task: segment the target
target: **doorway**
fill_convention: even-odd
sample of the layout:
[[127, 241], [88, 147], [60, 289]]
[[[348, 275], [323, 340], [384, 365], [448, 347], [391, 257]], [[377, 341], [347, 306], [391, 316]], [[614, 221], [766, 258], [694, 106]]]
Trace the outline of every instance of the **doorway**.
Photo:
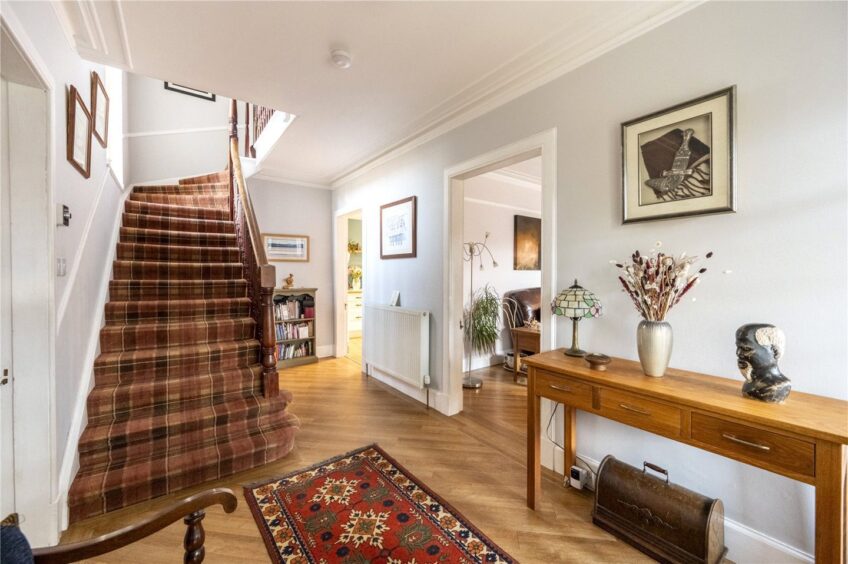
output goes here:
[[[555, 325], [549, 308], [543, 306], [551, 302], [556, 282], [556, 223], [556, 129], [551, 129], [510, 145], [497, 149], [448, 169], [445, 173], [445, 256], [449, 257], [444, 279], [445, 308], [443, 313], [448, 327], [444, 334], [446, 353], [442, 372], [447, 375], [448, 416], [462, 411], [466, 342], [464, 335], [464, 313], [469, 297], [464, 291], [466, 272], [470, 267], [465, 258], [466, 251], [464, 227], [466, 187], [473, 178], [539, 158], [541, 211], [541, 240], [546, 243], [541, 247], [540, 282], [540, 315], [539, 351], [551, 350], [555, 345]], [[502, 262], [504, 268], [513, 266], [512, 256]]]
[[334, 279], [336, 311], [336, 356], [346, 358], [363, 367], [362, 345], [365, 310], [364, 305], [365, 295], [364, 291], [365, 273], [365, 227], [361, 208], [342, 212], [336, 215], [335, 275]]
[[53, 276], [55, 215], [52, 202], [50, 132], [54, 117], [52, 111], [55, 89], [46, 68], [17, 22], [4, 14], [0, 28], [0, 92], [2, 175], [0, 203], [0, 386], [0, 416], [2, 428], [1, 504], [3, 516], [14, 511], [20, 515], [22, 529], [34, 547], [58, 542], [59, 526], [53, 359], [55, 329]]

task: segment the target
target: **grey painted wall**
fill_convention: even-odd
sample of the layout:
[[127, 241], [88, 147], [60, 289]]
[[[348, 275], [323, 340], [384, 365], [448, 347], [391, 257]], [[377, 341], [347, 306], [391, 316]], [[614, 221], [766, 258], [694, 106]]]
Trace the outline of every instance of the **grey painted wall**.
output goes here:
[[[745, 321], [772, 321], [786, 330], [788, 345], [782, 365], [797, 390], [848, 399], [848, 380], [845, 376], [848, 296], [846, 261], [848, 187], [846, 151], [846, 8], [846, 3], [766, 3], [710, 2], [530, 93], [401, 156], [340, 188], [334, 196], [334, 209], [362, 207], [366, 220], [377, 224], [380, 205], [410, 195], [418, 195], [418, 258], [390, 261], [368, 258], [366, 293], [387, 298], [393, 289], [401, 289], [405, 306], [430, 310], [434, 317], [431, 364], [435, 386], [444, 390], [441, 371], [443, 319], [443, 175], [447, 167], [555, 126], [558, 131], [558, 250], [558, 287], [578, 277], [605, 302], [606, 316], [583, 324], [580, 341], [595, 351], [636, 359], [635, 328], [639, 319], [616, 285], [616, 275], [608, 261], [663, 241], [666, 249], [697, 254], [715, 251], [710, 270], [694, 295], [698, 301], [681, 304], [669, 317], [676, 333], [672, 365], [739, 379], [734, 357], [734, 330]], [[738, 86], [737, 213], [622, 226], [620, 220], [620, 123], [733, 84]], [[811, 487], [583, 413], [579, 414], [579, 452], [599, 460], [607, 452], [636, 465], [647, 459], [669, 468], [674, 481], [725, 500], [728, 517], [809, 553], [813, 548], [813, 500]], [[570, 338], [570, 328], [559, 322], [560, 345]], [[377, 232], [368, 232], [369, 245], [377, 246]]]
[[332, 260], [333, 255], [331, 191], [288, 185], [266, 180], [251, 178], [248, 183], [261, 233], [308, 235], [310, 239], [310, 262], [275, 262], [277, 273], [277, 285], [281, 286], [281, 279], [293, 273], [296, 287], [318, 287], [316, 299], [316, 343], [319, 355], [329, 356], [333, 354], [334, 336], [334, 301]]

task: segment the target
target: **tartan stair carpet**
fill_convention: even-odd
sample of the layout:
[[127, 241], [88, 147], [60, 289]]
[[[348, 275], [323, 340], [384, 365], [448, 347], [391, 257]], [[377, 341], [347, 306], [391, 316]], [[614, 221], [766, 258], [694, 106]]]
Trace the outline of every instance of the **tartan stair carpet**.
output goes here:
[[228, 180], [225, 173], [181, 180], [179, 185], [135, 186], [125, 205], [105, 316], [106, 322], [100, 333], [100, 354], [94, 362], [94, 386], [87, 400], [88, 422], [78, 444], [80, 468], [69, 491], [68, 502], [72, 522], [244, 470], [284, 457], [292, 448], [299, 421], [286, 408], [292, 397], [284, 390], [276, 398], [264, 398], [261, 391], [262, 373], [256, 329], [233, 222], [229, 218]]

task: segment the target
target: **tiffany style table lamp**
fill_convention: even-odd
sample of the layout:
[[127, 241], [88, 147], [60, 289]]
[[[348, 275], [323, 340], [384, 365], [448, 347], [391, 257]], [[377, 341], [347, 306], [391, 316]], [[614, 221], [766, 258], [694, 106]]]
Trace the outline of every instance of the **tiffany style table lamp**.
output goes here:
[[553, 314], [573, 319], [573, 336], [571, 348], [566, 350], [564, 354], [577, 357], [584, 357], [587, 353], [579, 348], [578, 339], [578, 323], [581, 319], [601, 317], [602, 311], [601, 303], [593, 293], [581, 287], [575, 278], [574, 284], [557, 295], [552, 304]]

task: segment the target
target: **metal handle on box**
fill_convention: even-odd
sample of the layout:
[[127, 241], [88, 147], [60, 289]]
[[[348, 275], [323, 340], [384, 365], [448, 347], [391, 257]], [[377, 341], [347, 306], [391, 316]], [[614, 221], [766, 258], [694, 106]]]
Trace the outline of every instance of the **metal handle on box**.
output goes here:
[[669, 482], [669, 474], [667, 470], [652, 463], [643, 460], [643, 473], [647, 473], [647, 469], [650, 469], [655, 472], [664, 475], [666, 484], [670, 483]]

